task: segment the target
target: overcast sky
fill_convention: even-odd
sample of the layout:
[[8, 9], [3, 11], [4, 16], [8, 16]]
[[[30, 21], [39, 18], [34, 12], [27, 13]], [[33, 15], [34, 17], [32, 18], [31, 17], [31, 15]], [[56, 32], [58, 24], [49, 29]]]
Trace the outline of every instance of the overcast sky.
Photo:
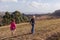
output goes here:
[[13, 11], [18, 10], [22, 12], [46, 12], [44, 13], [48, 12], [52, 12], [56, 10], [60, 9], [60, 0], [0, 0], [0, 11], [8, 11], [12, 12]]

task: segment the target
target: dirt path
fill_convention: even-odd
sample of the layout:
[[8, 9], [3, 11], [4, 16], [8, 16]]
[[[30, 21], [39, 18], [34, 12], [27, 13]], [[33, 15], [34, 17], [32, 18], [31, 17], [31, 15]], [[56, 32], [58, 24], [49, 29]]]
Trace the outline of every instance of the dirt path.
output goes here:
[[[6, 28], [11, 26], [9, 25], [5, 26], [1, 26], [0, 29], [3, 28], [5, 28], [6, 26]], [[21, 25], [28, 24], [30, 23], [21, 23], [19, 24], [15, 24], [17, 25]]]

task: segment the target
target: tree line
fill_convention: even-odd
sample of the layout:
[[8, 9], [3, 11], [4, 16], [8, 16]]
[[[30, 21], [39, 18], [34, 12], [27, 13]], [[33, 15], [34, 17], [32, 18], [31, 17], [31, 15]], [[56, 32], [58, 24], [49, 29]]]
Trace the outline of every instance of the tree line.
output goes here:
[[12, 19], [15, 19], [16, 24], [18, 24], [22, 22], [27, 22], [29, 20], [28, 17], [22, 14], [20, 13], [22, 12], [16, 11], [15, 11], [10, 14], [9, 12], [5, 12], [5, 15], [2, 17], [3, 19], [0, 25], [1, 26], [5, 25], [9, 25], [10, 24]]

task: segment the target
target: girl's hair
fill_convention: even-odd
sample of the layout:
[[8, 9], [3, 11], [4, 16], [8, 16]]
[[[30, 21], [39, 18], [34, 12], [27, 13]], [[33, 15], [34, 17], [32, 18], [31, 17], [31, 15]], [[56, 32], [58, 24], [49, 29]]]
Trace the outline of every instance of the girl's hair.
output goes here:
[[11, 21], [15, 21], [13, 18]]

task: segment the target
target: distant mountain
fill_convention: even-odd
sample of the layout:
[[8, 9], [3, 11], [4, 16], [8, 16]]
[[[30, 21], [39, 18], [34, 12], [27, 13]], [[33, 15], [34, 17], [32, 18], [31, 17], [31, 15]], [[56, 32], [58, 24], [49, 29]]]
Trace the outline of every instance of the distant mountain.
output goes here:
[[56, 11], [51, 14], [51, 15], [56, 16], [60, 16], [60, 10], [56, 10]]
[[[1, 16], [5, 15], [5, 12], [0, 12], [0, 16]], [[8, 12], [11, 14], [13, 12]]]
[[47, 14], [47, 13], [35, 12], [25, 12], [25, 14]]
[[0, 16], [1, 16], [5, 15], [5, 12], [0, 12]]
[[[21, 14], [24, 14], [22, 15], [33, 16], [31, 15], [39, 16], [46, 15], [50, 15], [50, 13], [46, 13], [34, 12], [26, 12]], [[1, 17], [2, 16], [5, 15], [5, 12], [0, 12]], [[8, 12], [11, 14], [13, 12]]]

